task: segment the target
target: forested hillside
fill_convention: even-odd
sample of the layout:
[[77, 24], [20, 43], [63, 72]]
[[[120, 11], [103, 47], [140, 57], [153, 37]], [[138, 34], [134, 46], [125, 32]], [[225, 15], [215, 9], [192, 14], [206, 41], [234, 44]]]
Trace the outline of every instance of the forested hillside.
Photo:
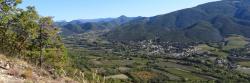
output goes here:
[[249, 32], [250, 34], [249, 23], [250, 23], [249, 18], [249, 0], [222, 0], [218, 1], [202, 4], [195, 7], [180, 10], [165, 14], [155, 16], [151, 17], [138, 17], [130, 18], [123, 16], [119, 17], [119, 18], [101, 21], [83, 22], [82, 24], [80, 20], [75, 20], [71, 22], [58, 22], [57, 24], [62, 27], [62, 34], [72, 35], [73, 34], [78, 34], [90, 31], [103, 30], [111, 30], [102, 36], [112, 41], [137, 41], [154, 39], [156, 38], [162, 41], [193, 42], [211, 42], [222, 41], [226, 37], [231, 34], [236, 34], [245, 36], [250, 37]]
[[137, 19], [131, 21], [108, 33], [107, 37], [111, 40], [122, 41], [132, 41], [145, 40], [157, 38], [163, 41], [168, 41], [197, 42], [202, 41], [200, 42], [207, 41], [221, 41], [225, 37], [230, 34], [235, 34], [242, 35], [246, 37], [250, 37], [249, 14], [250, 0], [221, 0], [223, 1], [212, 2], [204, 4], [191, 8], [181, 10], [166, 14], [156, 16], [147, 18]]
[[100, 19], [96, 19], [96, 21], [94, 20], [90, 21], [92, 20], [75, 20], [68, 22], [56, 22], [55, 24], [60, 27], [62, 32], [61, 35], [70, 35], [83, 33], [91, 31], [108, 31], [113, 29], [134, 19], [134, 17], [127, 17], [123, 15], [117, 18], [112, 18]]

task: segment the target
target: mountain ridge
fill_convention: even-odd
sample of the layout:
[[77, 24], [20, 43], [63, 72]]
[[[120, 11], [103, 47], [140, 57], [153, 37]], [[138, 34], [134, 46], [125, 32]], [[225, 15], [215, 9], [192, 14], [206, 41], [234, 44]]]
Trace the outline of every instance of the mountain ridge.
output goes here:
[[79, 23], [74, 22], [62, 23], [63, 25], [60, 26], [64, 34], [68, 35], [75, 34], [79, 34], [90, 31], [105, 30], [109, 30], [102, 36], [111, 41], [136, 41], [158, 39], [162, 41], [166, 41], [189, 42], [213, 42], [222, 41], [227, 35], [234, 34], [242, 35], [246, 37], [250, 37], [250, 0], [222, 0], [220, 1], [210, 2], [196, 6], [196, 7], [184, 9], [165, 14], [155, 16], [151, 17], [131, 17], [121, 16], [117, 18], [113, 19], [109, 21], [93, 22]]
[[109, 30], [113, 28], [123, 24], [137, 17], [127, 17], [123, 15], [122, 16], [115, 18], [110, 18], [94, 19], [90, 19], [93, 21], [84, 21], [84, 22], [81, 20], [75, 20], [68, 22], [56, 22], [56, 24], [55, 25], [60, 27], [63, 35], [67, 35], [78, 34], [90, 31], [96, 31], [105, 30]]
[[[244, 0], [224, 0], [222, 1], [210, 2], [205, 4], [199, 5], [198, 6], [177, 11], [162, 15], [160, 15], [148, 18], [150, 20], [145, 21], [144, 23], [138, 22], [131, 25], [129, 25], [121, 26], [123, 31], [119, 31], [121, 32], [119, 33], [112, 34], [117, 31], [115, 30], [111, 31], [107, 36], [110, 40], [121, 41], [132, 41], [145, 40], [157, 38], [161, 39], [163, 41], [174, 41], [183, 42], [193, 41], [191, 42], [203, 41], [207, 42], [208, 41], [222, 41], [224, 36], [231, 34], [237, 34], [249, 37], [250, 29], [249, 31], [250, 26], [247, 25], [249, 21], [248, 16], [249, 18], [250, 14], [245, 12], [249, 12], [248, 8], [250, 7], [249, 2], [250, 1]], [[208, 22], [204, 24], [212, 25], [210, 27], [210, 28], [215, 30], [209, 32], [208, 30], [202, 30], [203, 26], [202, 25], [196, 26], [192, 26], [198, 23], [205, 22], [203, 21]], [[137, 33], [137, 35], [131, 35], [127, 36], [128, 32], [133, 33], [133, 31], [139, 31], [136, 29], [138, 29], [138, 25], [142, 25], [139, 28], [143, 28], [145, 32], [141, 33]], [[140, 35], [141, 37], [146, 36], [151, 36], [151, 38], [138, 39], [132, 37], [137, 37], [135, 36]], [[131, 39], [127, 39], [124, 37], [127, 37]], [[239, 20], [242, 23], [238, 23]], [[193, 29], [192, 28], [192, 27], [197, 27]], [[235, 1], [240, 1], [236, 3]], [[132, 30], [130, 31], [125, 31], [127, 30]], [[130, 29], [125, 29], [125, 28], [129, 28]], [[150, 34], [152, 35], [147, 35]]]

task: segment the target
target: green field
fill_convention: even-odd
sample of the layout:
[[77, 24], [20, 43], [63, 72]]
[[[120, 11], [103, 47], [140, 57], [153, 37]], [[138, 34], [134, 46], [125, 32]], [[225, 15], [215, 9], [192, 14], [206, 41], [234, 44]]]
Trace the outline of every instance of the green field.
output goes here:
[[243, 73], [250, 74], [250, 69], [248, 68], [237, 68], [236, 70]]
[[243, 67], [250, 67], [250, 61], [242, 61], [237, 63]]
[[227, 50], [227, 51], [231, 49], [239, 48], [243, 48], [245, 45], [249, 43], [245, 37], [237, 35], [233, 35], [225, 39], [227, 42], [227, 43], [223, 48], [223, 50]]
[[166, 71], [177, 76], [184, 78], [186, 80], [208, 80], [206, 79], [201, 77], [194, 74], [189, 71], [184, 70], [176, 68], [166, 68]]
[[[237, 76], [240, 78], [248, 76], [242, 76], [241, 77], [242, 73], [232, 73], [232, 72], [222, 68], [217, 68], [216, 59], [226, 59], [230, 55], [228, 50], [235, 48], [241, 48], [245, 46], [248, 42], [244, 37], [236, 36], [229, 36], [225, 42], [217, 42], [206, 43], [195, 45], [198, 50], [201, 54], [205, 52], [209, 53], [208, 56], [200, 56], [200, 55], [188, 57], [174, 58], [170, 58], [167, 56], [147, 56], [138, 54], [132, 55], [125, 53], [126, 50], [119, 53], [118, 54], [115, 50], [114, 53], [110, 50], [112, 52], [107, 52], [100, 49], [94, 50], [88, 49], [88, 47], [82, 48], [74, 48], [69, 51], [71, 57], [73, 57], [77, 67], [86, 72], [90, 71], [89, 72], [97, 70], [98, 74], [106, 77], [114, 83], [126, 83], [133, 82], [137, 83], [154, 82], [162, 82], [171, 83], [188, 82], [192, 81], [196, 82], [201, 81], [205, 81], [210, 80], [208, 81], [220, 80], [225, 78], [229, 78], [235, 80], [230, 76]], [[250, 67], [249, 62], [239, 62], [239, 64], [245, 67]], [[245, 73], [249, 71], [248, 69], [236, 69]], [[115, 45], [113, 46], [107, 46], [114, 48], [119, 47]], [[105, 45], [101, 45], [101, 49], [105, 47]], [[126, 49], [130, 49], [128, 47], [124, 46]], [[221, 44], [225, 43], [227, 44]]]
[[232, 35], [226, 38], [225, 39], [226, 43], [225, 41], [225, 45], [222, 45], [221, 48], [207, 45], [208, 44], [202, 44], [197, 46], [197, 48], [200, 48], [201, 50], [202, 51], [211, 53], [218, 56], [219, 57], [225, 58], [230, 54], [224, 51], [230, 51], [232, 49], [244, 48], [246, 44], [247, 45], [249, 43], [246, 38], [241, 36], [236, 35]]
[[202, 50], [202, 51], [211, 53], [218, 56], [219, 57], [226, 58], [228, 55], [228, 53], [224, 52], [221, 50], [217, 48], [213, 47], [211, 47], [205, 44], [201, 44], [201, 45], [196, 46]]

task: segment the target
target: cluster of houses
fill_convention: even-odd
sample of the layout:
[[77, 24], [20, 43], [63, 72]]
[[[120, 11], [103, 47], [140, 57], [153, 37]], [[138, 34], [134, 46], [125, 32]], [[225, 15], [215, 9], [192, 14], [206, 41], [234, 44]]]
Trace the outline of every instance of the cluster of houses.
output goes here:
[[194, 45], [196, 44], [186, 44], [175, 42], [156, 42], [152, 40], [146, 40], [138, 42], [133, 42], [119, 43], [116, 42], [114, 45], [116, 48], [113, 48], [117, 50], [117, 48], [120, 49], [124, 49], [120, 51], [122, 52], [126, 51], [128, 53], [133, 54], [137, 54], [150, 56], [154, 56], [158, 55], [163, 56], [183, 57], [191, 56], [192, 55], [199, 52], [197, 51], [201, 50]]

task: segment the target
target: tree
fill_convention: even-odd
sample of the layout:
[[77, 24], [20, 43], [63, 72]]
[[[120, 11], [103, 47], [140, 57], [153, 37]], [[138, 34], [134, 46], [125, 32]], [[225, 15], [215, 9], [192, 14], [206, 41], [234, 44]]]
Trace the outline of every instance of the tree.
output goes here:
[[19, 0], [0, 0], [0, 53], [7, 55], [13, 56], [22, 59], [24, 59], [37, 65], [40, 64], [41, 66], [43, 65], [47, 68], [62, 68], [62, 67], [65, 63], [67, 59], [66, 55], [66, 51], [64, 45], [61, 41], [61, 39], [59, 35], [58, 36], [59, 29], [55, 27], [53, 22], [52, 17], [42, 17], [38, 15], [34, 7], [27, 7], [27, 9], [22, 9], [16, 8], [17, 5], [23, 1]]
[[9, 35], [14, 34], [8, 29], [12, 28], [13, 23], [14, 24], [13, 20], [14, 22], [14, 18], [17, 12], [16, 5], [17, 7], [17, 4], [21, 3], [21, 0], [0, 0], [0, 38], [1, 52], [5, 53], [5, 52], [9, 50], [5, 48], [9, 48], [8, 46], [9, 44], [7, 43], [12, 43], [8, 41], [12, 39], [8, 39]]

